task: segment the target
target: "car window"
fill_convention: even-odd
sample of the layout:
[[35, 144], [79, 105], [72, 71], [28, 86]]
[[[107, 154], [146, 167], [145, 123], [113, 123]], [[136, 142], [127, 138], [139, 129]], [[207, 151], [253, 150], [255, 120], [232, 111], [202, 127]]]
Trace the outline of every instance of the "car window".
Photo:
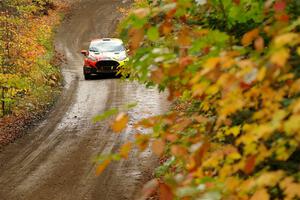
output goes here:
[[96, 47], [92, 46], [89, 48], [89, 51], [94, 52], [98, 52], [98, 49]]
[[103, 41], [91, 44], [90, 49], [90, 51], [97, 52], [109, 52], [124, 51], [125, 49], [122, 43], [116, 42], [106, 42], [108, 41], [102, 42]]

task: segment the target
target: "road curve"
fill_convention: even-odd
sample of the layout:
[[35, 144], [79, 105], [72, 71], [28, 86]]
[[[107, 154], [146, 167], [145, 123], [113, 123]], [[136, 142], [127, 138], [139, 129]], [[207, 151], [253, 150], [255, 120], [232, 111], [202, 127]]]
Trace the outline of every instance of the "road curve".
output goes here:
[[134, 199], [142, 184], [149, 176], [155, 165], [156, 159], [149, 150], [142, 153], [132, 152], [128, 160], [115, 162], [98, 177], [95, 176], [95, 165], [92, 160], [99, 154], [115, 151], [126, 141], [133, 137], [135, 131], [129, 126], [123, 134], [118, 135], [111, 132], [108, 122], [93, 124], [91, 120], [94, 116], [110, 108], [119, 107], [132, 102], [137, 102], [138, 106], [130, 111], [131, 122], [147, 116], [163, 112], [167, 106], [165, 95], [159, 93], [154, 89], [147, 89], [136, 83], [114, 79], [103, 79], [84, 81], [82, 73], [82, 58], [79, 53], [81, 49], [87, 48], [89, 41], [94, 38], [101, 37], [109, 37], [114, 34], [116, 26], [121, 16], [118, 10], [119, 7], [128, 7], [130, 3], [125, 0], [76, 0], [75, 5], [72, 9], [71, 13], [59, 28], [56, 38], [56, 48], [66, 56], [67, 62], [63, 67], [63, 74], [65, 78], [65, 88], [59, 101], [47, 118], [22, 138], [4, 148], [0, 153], [0, 200], [78, 200], [117, 200]]

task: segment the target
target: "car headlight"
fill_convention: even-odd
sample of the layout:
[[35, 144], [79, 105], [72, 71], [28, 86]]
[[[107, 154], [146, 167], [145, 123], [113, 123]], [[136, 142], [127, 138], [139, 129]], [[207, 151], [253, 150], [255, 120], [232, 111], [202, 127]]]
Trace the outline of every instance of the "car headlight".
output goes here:
[[90, 55], [89, 54], [88, 59], [89, 59], [93, 61], [97, 61], [98, 60], [94, 57]]

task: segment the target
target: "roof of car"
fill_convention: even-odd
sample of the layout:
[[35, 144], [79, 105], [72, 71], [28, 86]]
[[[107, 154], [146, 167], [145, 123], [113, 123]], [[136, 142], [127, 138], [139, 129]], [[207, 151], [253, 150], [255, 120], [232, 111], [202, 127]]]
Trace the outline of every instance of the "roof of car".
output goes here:
[[121, 39], [115, 38], [103, 38], [99, 39], [95, 39], [91, 41], [91, 43], [98, 42], [104, 41], [103, 42], [107, 41], [108, 43], [108, 41], [112, 42], [116, 42], [123, 43]]

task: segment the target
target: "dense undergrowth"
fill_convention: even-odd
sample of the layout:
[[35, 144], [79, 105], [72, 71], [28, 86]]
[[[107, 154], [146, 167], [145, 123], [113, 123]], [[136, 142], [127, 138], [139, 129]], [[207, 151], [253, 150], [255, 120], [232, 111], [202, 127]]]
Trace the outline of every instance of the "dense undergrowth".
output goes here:
[[42, 0], [4, 0], [0, 2], [0, 97], [1, 101], [0, 116], [10, 115], [14, 115], [18, 116], [29, 112], [38, 110], [48, 106], [59, 91], [59, 87], [61, 78], [59, 67], [57, 66], [53, 44], [53, 34], [56, 26], [62, 18], [60, 13], [64, 7], [62, 1]]
[[[129, 142], [122, 147], [119, 153], [100, 158], [99, 173], [112, 161], [127, 157], [134, 144], [143, 151], [149, 144], [155, 153], [161, 157], [162, 164], [155, 172], [157, 178], [145, 185], [143, 200], [158, 189], [161, 199], [250, 199], [255, 200], [278, 199], [300, 199], [300, 161], [299, 157], [300, 129], [300, 75], [299, 71], [300, 57], [300, 6], [297, 0], [155, 0], [153, 1], [137, 1], [134, 9], [125, 20], [121, 28], [121, 35], [129, 44], [132, 56], [130, 63], [123, 73], [131, 73], [131, 77], [149, 86], [154, 85], [169, 91], [169, 99], [176, 102], [174, 109], [163, 115], [145, 119], [135, 125], [138, 127], [149, 128], [149, 134], [137, 134], [135, 142]], [[118, 133], [124, 128], [129, 116], [121, 112], [111, 126]]]

